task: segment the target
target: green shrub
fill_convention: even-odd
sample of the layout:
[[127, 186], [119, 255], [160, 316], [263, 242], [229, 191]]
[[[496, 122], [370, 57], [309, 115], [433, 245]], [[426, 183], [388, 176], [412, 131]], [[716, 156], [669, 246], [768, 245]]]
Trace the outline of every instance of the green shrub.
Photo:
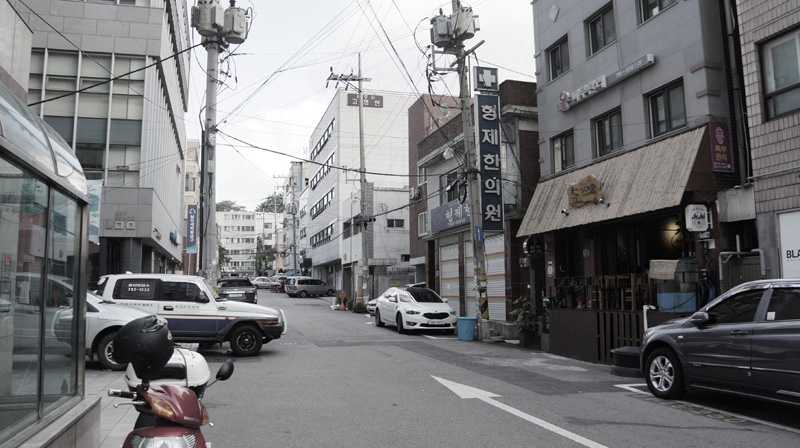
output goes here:
[[366, 313], [367, 311], [366, 306], [363, 302], [359, 302], [352, 307], [352, 311], [355, 313]]

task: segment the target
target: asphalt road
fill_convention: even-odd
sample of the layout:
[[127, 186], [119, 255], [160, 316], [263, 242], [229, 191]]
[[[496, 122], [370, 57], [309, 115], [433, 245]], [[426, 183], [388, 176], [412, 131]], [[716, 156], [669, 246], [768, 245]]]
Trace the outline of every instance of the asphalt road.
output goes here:
[[[658, 400], [648, 393], [642, 379], [611, 376], [608, 366], [585, 363], [519, 347], [510, 343], [459, 341], [456, 337], [433, 332], [400, 336], [392, 327], [376, 328], [373, 317], [329, 309], [330, 298], [292, 298], [260, 290], [258, 303], [285, 309], [290, 331], [280, 339], [265, 345], [258, 357], [238, 358], [229, 353], [227, 344], [202, 351], [214, 373], [226, 358], [235, 360], [235, 373], [230, 380], [212, 386], [203, 398], [215, 427], [202, 430], [212, 447], [333, 447], [418, 446], [471, 447], [495, 446], [576, 447], [709, 447], [800, 446], [800, 425], [795, 408], [718, 395], [691, 393], [681, 402]], [[118, 447], [137, 415], [130, 407], [112, 409], [112, 399], [103, 399], [103, 447]], [[120, 373], [96, 371], [96, 366], [87, 366], [87, 393], [120, 384]]]

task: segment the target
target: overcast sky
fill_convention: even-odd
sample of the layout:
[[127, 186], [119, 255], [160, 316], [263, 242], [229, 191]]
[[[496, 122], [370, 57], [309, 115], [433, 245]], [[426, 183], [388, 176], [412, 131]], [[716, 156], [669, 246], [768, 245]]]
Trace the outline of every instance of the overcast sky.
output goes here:
[[[335, 73], [358, 73], [358, 53], [362, 56], [362, 75], [372, 81], [364, 84], [365, 91], [376, 90], [385, 92], [426, 93], [429, 89], [425, 74], [428, 58], [420, 51], [430, 44], [430, 19], [442, 8], [445, 15], [451, 14], [451, 0], [315, 0], [255, 2], [240, 0], [237, 6], [254, 10], [250, 33], [244, 44], [229, 47], [235, 55], [226, 59], [220, 69], [230, 75], [219, 90], [217, 117], [220, 131], [240, 140], [289, 155], [285, 156], [254, 149], [221, 135], [217, 139], [217, 201], [232, 200], [252, 210], [284, 181], [274, 177], [287, 175], [292, 156], [307, 158], [310, 136], [334, 94], [333, 83], [326, 89], [326, 80], [332, 66]], [[529, 0], [476, 0], [462, 3], [479, 16], [480, 30], [465, 44], [469, 48], [484, 40], [476, 52], [480, 65], [498, 67], [500, 78], [535, 82], [532, 8]], [[199, 109], [204, 105], [206, 52], [199, 48], [193, 51], [189, 111], [186, 117], [188, 138], [199, 138], [203, 116]], [[458, 95], [456, 73], [430, 86], [434, 93]], [[193, 43], [199, 42], [199, 37], [193, 29]], [[228, 0], [221, 1], [228, 8]]]

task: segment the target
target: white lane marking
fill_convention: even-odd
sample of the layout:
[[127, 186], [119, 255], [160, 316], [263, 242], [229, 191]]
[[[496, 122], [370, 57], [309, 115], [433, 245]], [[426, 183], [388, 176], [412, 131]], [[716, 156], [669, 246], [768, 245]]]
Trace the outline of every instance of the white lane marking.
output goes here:
[[606, 448], [605, 446], [564, 429], [492, 399], [501, 396], [496, 394], [447, 380], [435, 376], [431, 376], [435, 379], [463, 399], [476, 398], [498, 408], [529, 422], [590, 448]]
[[[717, 413], [721, 413], [729, 415], [733, 417], [742, 419], [763, 425], [795, 433], [800, 435], [800, 429], [790, 427], [743, 415], [710, 407], [680, 400], [671, 400], [680, 404], [699, 408]], [[652, 395], [649, 391], [645, 391], [635, 388], [638, 387], [646, 387], [646, 384], [622, 384], [614, 386], [636, 393], [647, 395]]]

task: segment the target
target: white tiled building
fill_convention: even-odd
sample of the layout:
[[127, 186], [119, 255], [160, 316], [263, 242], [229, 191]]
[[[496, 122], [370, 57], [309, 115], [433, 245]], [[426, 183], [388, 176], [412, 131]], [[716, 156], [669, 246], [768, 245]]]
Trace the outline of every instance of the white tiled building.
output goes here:
[[221, 276], [236, 274], [244, 276], [251, 276], [264, 273], [257, 273], [254, 261], [254, 257], [257, 253], [258, 238], [262, 239], [264, 245], [274, 247], [277, 240], [282, 218], [280, 214], [255, 212], [232, 212], [216, 212], [216, 220], [219, 231], [219, 243], [225, 248], [227, 256], [230, 260], [220, 265]]

